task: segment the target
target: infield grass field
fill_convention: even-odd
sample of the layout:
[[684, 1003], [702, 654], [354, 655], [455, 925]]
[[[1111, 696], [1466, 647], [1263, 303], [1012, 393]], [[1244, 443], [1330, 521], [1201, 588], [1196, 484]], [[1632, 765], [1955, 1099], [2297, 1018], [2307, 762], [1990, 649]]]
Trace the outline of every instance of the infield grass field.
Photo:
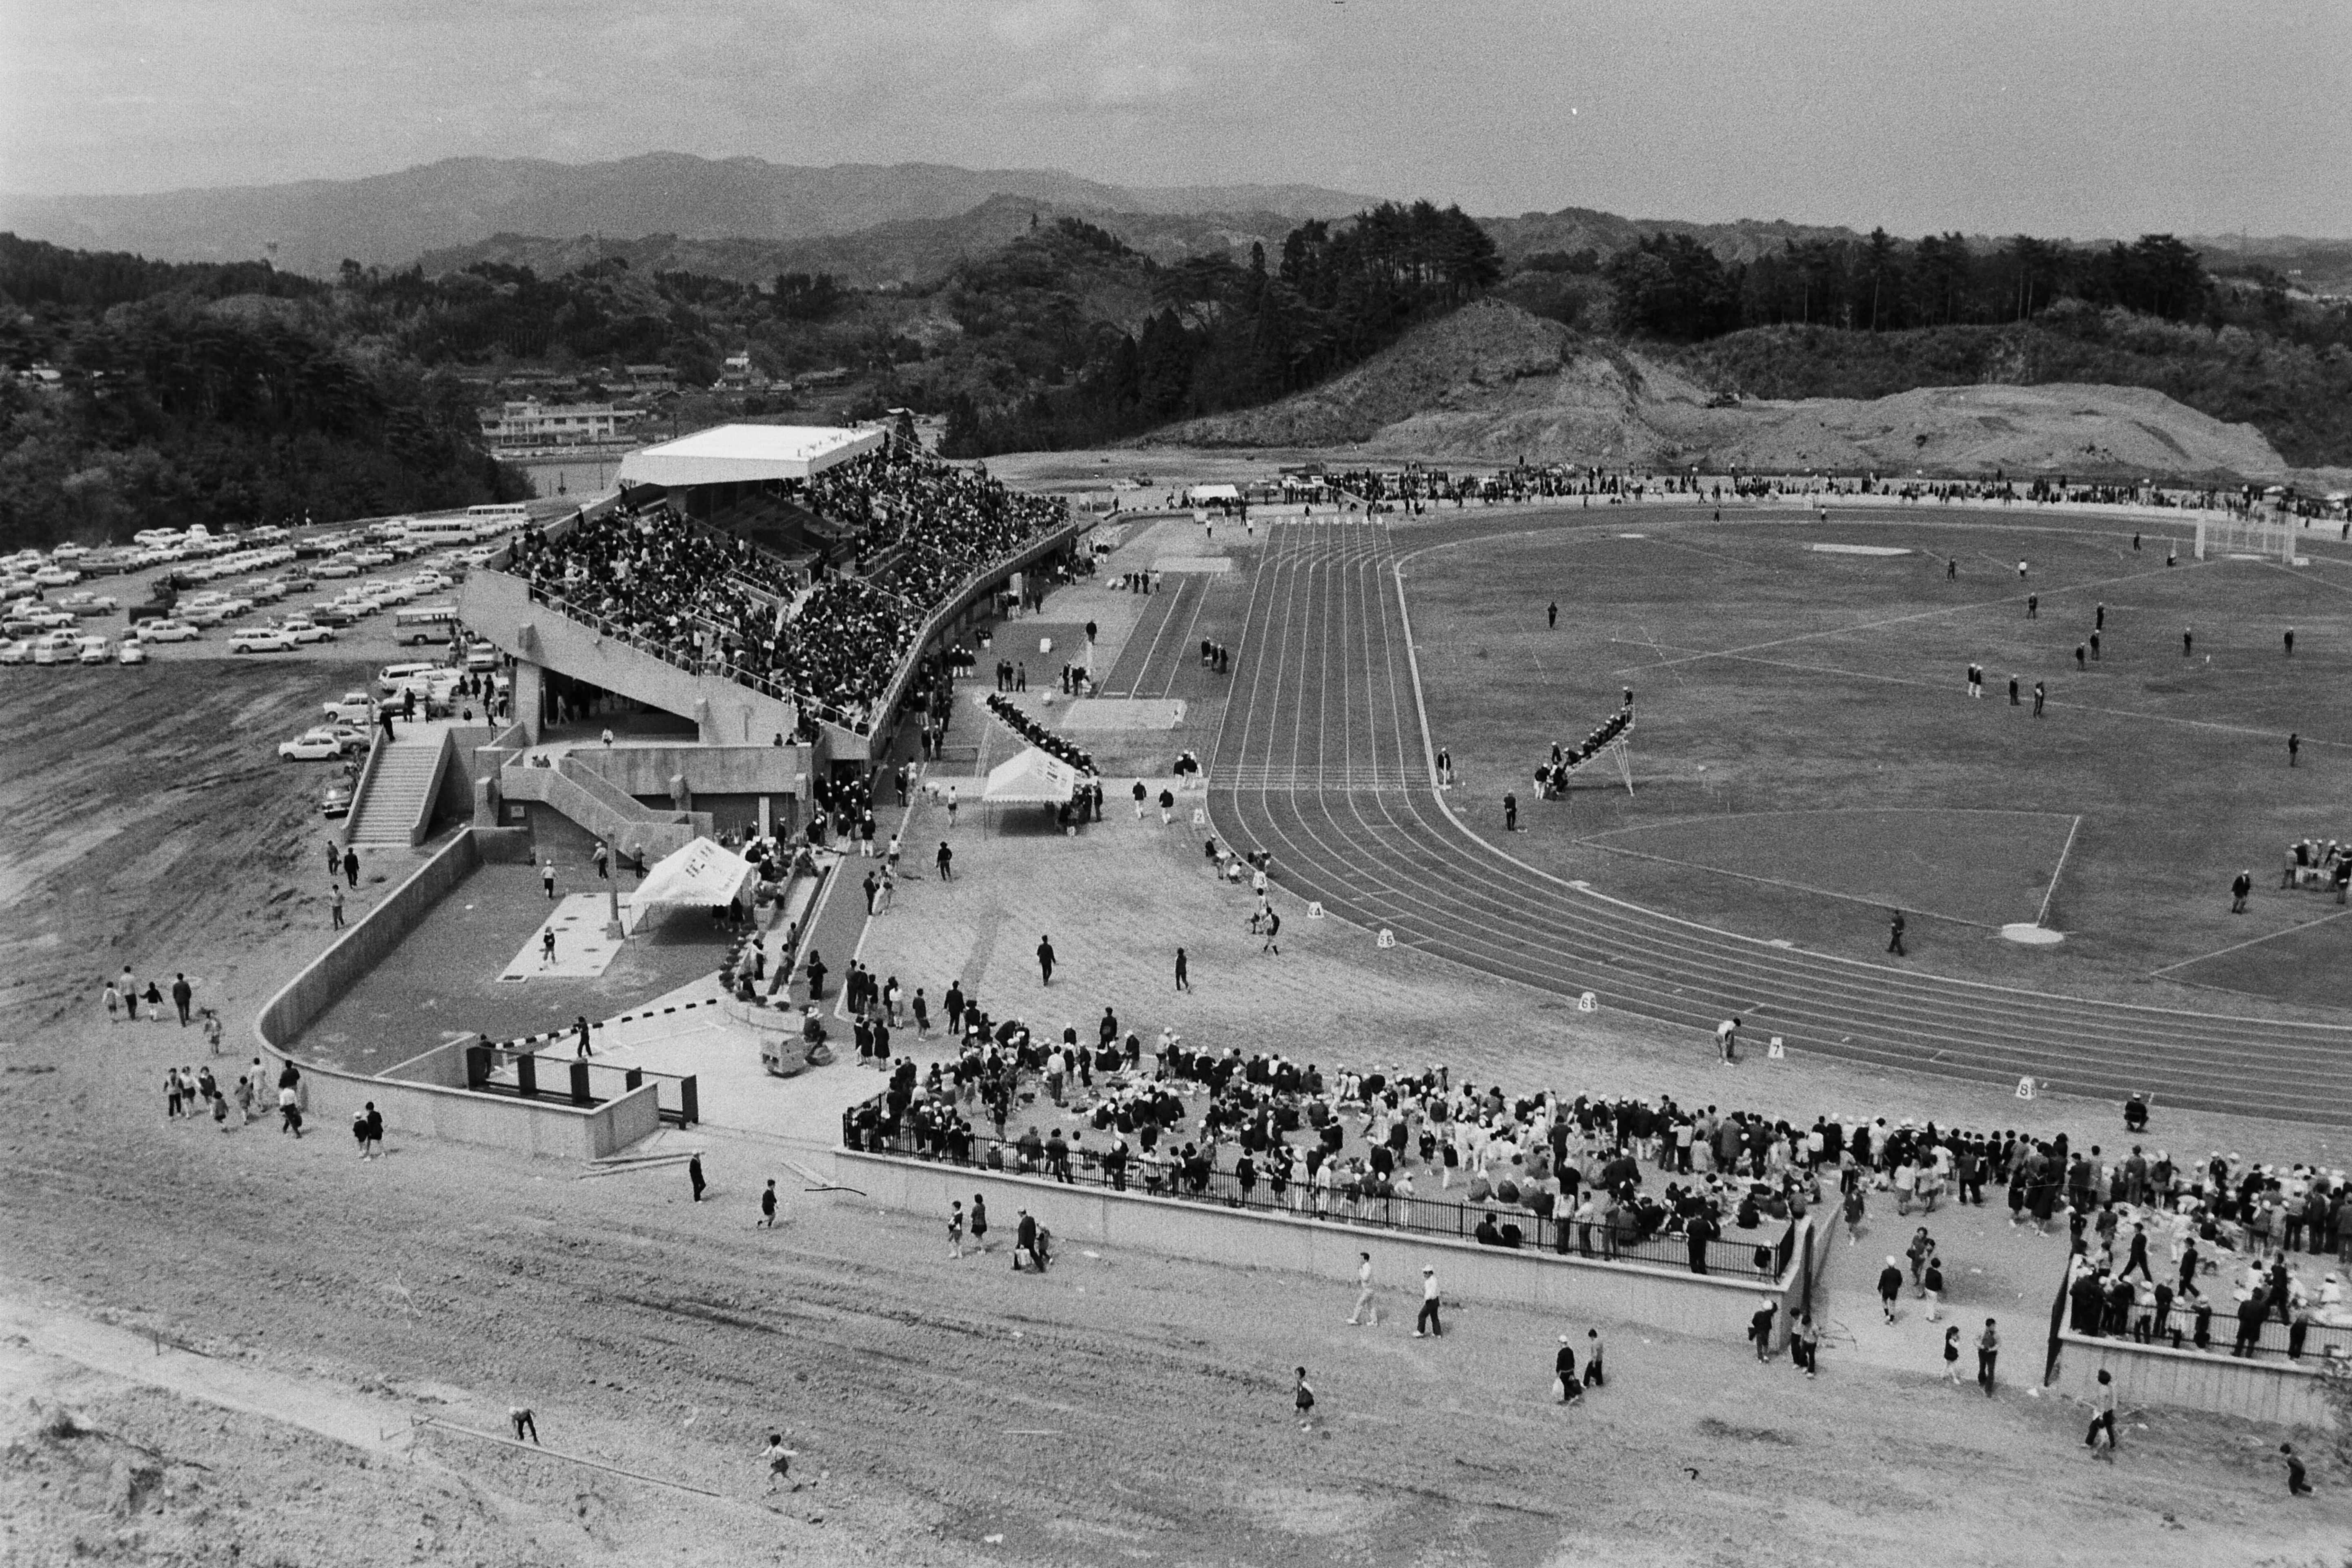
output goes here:
[[[2129, 523], [1926, 510], [1877, 521], [1738, 511], [1720, 523], [1674, 524], [1628, 513], [1622, 528], [1593, 528], [1589, 511], [1520, 534], [1427, 549], [1402, 542], [1429, 723], [1455, 763], [1454, 808], [1475, 827], [1544, 869], [1695, 921], [1816, 951], [1874, 957], [1885, 950], [1889, 906], [1906, 909], [1910, 962], [1941, 973], [2012, 984], [2223, 1011], [2330, 1007], [2339, 984], [2313, 977], [2352, 973], [2352, 920], [2300, 929], [2336, 909], [2330, 894], [2278, 889], [2284, 847], [2300, 837], [2352, 838], [2352, 568], [2336, 553], [2300, 569], [2229, 558], [2166, 566], [2167, 537], [2151, 525], [2136, 552]], [[1625, 686], [1638, 692], [1632, 796], [1605, 759], [1578, 774], [1568, 801], [1539, 801], [1531, 776], [1554, 740], [1572, 744], [1616, 707]], [[2066, 934], [2062, 945], [2029, 949], [2001, 938], [2000, 924], [2037, 920]], [[2227, 885], [2244, 868], [2256, 883], [2250, 913], [2231, 915]], [[1502, 834], [1504, 792], [1519, 795], [1521, 832]], [[1901, 555], [1815, 551], [1824, 542], [1901, 548]], [[1985, 696], [1965, 694], [1969, 663], [1984, 667]], [[2301, 734], [2300, 766], [2288, 768], [2288, 731]], [[2044, 717], [2032, 713], [2036, 681], [2049, 691]], [[2098, 658], [2086, 647], [2103, 605]]]

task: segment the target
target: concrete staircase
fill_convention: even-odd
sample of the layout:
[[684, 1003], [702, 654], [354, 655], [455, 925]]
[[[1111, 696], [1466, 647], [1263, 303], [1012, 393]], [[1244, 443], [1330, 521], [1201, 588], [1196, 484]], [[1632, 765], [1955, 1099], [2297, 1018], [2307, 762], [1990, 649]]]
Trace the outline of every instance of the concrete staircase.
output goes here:
[[414, 846], [429, 825], [429, 814], [442, 778], [446, 736], [436, 733], [428, 738], [379, 742], [378, 752], [363, 775], [350, 816], [345, 842], [357, 846]]

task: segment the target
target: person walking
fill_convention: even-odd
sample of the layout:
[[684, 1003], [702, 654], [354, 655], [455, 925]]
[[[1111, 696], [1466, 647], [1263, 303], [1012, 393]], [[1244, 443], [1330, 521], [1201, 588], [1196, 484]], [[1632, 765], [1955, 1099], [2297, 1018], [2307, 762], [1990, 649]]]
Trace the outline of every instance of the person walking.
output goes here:
[[1942, 1353], [1948, 1380], [1954, 1388], [1960, 1386], [1959, 1368], [1960, 1350], [1959, 1341], [1960, 1328], [1957, 1324], [1947, 1327], [1942, 1345]]
[[936, 866], [939, 878], [943, 883], [951, 880], [951, 870], [952, 852], [947, 840], [943, 839], [940, 841], [936, 858]]
[[1048, 936], [1042, 935], [1035, 952], [1041, 973], [1041, 985], [1050, 986], [1055, 963], [1055, 953]]
[[772, 1229], [775, 1225], [778, 1204], [775, 1181], [772, 1178], [767, 1180], [760, 1203], [761, 1216], [756, 1227]]
[[1988, 1317], [1975, 1342], [1977, 1357], [1977, 1380], [1988, 1398], [1993, 1396], [2000, 1339], [1995, 1318]]
[[1556, 629], [1559, 612], [1559, 607], [1555, 600], [1547, 606], [1548, 629]]
[[2291, 658], [2294, 650], [2295, 630], [2291, 626], [2284, 630], [2284, 656]]
[[2242, 869], [2232, 880], [2231, 887], [2232, 900], [2230, 913], [2240, 914], [2247, 913], [2247, 904], [2252, 883], [2250, 868]]
[[1922, 1277], [1921, 1289], [1927, 1305], [1926, 1320], [1930, 1322], [1939, 1321], [1941, 1297], [1945, 1285], [1939, 1258], [1931, 1247], [1927, 1256]]
[[1296, 1369], [1296, 1382], [1294, 1393], [1294, 1407], [1299, 1420], [1302, 1430], [1311, 1430], [1313, 1426], [1313, 1414], [1316, 1405], [1316, 1397], [1307, 1378], [1307, 1368], [1298, 1365]]
[[1369, 1251], [1361, 1251], [1356, 1276], [1358, 1294], [1348, 1321], [1350, 1325], [1358, 1325], [1360, 1320], [1367, 1325], [1377, 1325], [1377, 1310], [1374, 1295], [1371, 1256]]
[[961, 1199], [951, 1203], [951, 1212], [948, 1221], [948, 1231], [951, 1258], [960, 1259], [964, 1256], [962, 1245], [965, 1226], [965, 1217]]
[[983, 1194], [976, 1193], [972, 1201], [970, 1224], [973, 1250], [982, 1252], [986, 1250], [985, 1238], [989, 1226]]
[[1903, 1282], [1903, 1273], [1898, 1258], [1889, 1254], [1878, 1279], [1878, 1292], [1885, 1321], [1889, 1324], [1896, 1322], [1895, 1305]]
[[556, 960], [557, 937], [553, 925], [551, 924], [542, 931], [542, 969], [552, 967]]
[[2046, 687], [2044, 682], [2038, 680], [2033, 687], [2032, 702], [2032, 717], [2039, 719], [2042, 718], [2046, 695]]
[[1576, 1357], [1570, 1334], [1559, 1335], [1559, 1347], [1555, 1353], [1555, 1373], [1552, 1390], [1555, 1401], [1562, 1405], [1573, 1405], [1581, 1399], [1583, 1389], [1577, 1373]]
[[1262, 954], [1279, 955], [1278, 937], [1281, 927], [1281, 918], [1277, 911], [1269, 907], [1265, 913], [1265, 937], [1261, 949]]
[[1516, 795], [1507, 793], [1503, 801], [1507, 832], [1514, 832], [1517, 830], [1517, 805]]
[[946, 816], [950, 830], [952, 830], [955, 825], [959, 803], [957, 787], [951, 784], [947, 789], [945, 799]]
[[328, 899], [331, 916], [331, 930], [341, 930], [345, 928], [345, 901], [343, 889], [340, 882], [331, 879]]
[[2300, 745], [2299, 732], [2291, 731], [2287, 741], [2287, 749], [2290, 768], [2297, 767]]
[[1904, 944], [1904, 937], [1906, 928], [1906, 917], [1899, 909], [1890, 911], [1890, 941], [1886, 952], [1898, 956], [1907, 956]]
[[1813, 1323], [1810, 1311], [1799, 1313], [1798, 1321], [1791, 1337], [1792, 1364], [1801, 1367], [1809, 1379], [1816, 1377], [1820, 1338], [1818, 1327]]
[[1442, 1324], [1440, 1317], [1440, 1291], [1433, 1266], [1424, 1265], [1422, 1269], [1423, 1298], [1412, 1337], [1442, 1337]]
[[599, 841], [594, 847], [593, 861], [596, 877], [600, 880], [609, 879], [609, 848], [605, 843]]
[[121, 1019], [122, 994], [111, 979], [103, 984], [102, 1001], [110, 1026], [119, 1025]]
[[346, 880], [351, 889], [356, 889], [361, 864], [354, 849], [347, 847], [344, 851], [341, 862], [342, 870]]
[[184, 973], [175, 972], [175, 979], [170, 993], [177, 1012], [180, 1025], [184, 1029], [191, 1022], [191, 1003], [194, 992]]
[[1606, 1382], [1603, 1361], [1604, 1346], [1599, 1330], [1595, 1328], [1588, 1331], [1583, 1382], [1588, 1389], [1604, 1386]]
[[2314, 1489], [2308, 1482], [2306, 1465], [2297, 1454], [2293, 1443], [2282, 1443], [2279, 1451], [2285, 1460], [2287, 1483], [2290, 1497], [2314, 1495]]
[[699, 1152], [690, 1155], [688, 1170], [692, 1194], [692, 1201], [698, 1204], [702, 1202], [707, 1184]]
[[2012, 673], [2008, 681], [2009, 706], [2021, 706], [2021, 681], [2018, 674]]
[[[2102, 1368], [2096, 1374], [2096, 1385], [2089, 1405], [2094, 1415], [2084, 1439], [2084, 1446], [2092, 1449], [2094, 1458], [2103, 1458], [2112, 1464], [2116, 1442], [2116, 1398], [2111, 1373]], [[2102, 1447], [2101, 1436], [2104, 1432], [2105, 1443]]]
[[1769, 1359], [1771, 1339], [1778, 1316], [1778, 1304], [1769, 1296], [1761, 1299], [1760, 1304], [1751, 1315], [1747, 1335], [1754, 1348], [1757, 1361], [1761, 1364]]
[[541, 875], [546, 898], [550, 901], [555, 900], [555, 868], [551, 857], [543, 861], [541, 869]]
[[1174, 963], [1174, 978], [1175, 989], [1180, 992], [1189, 992], [1189, 965], [1185, 949], [1180, 946], [1176, 950]]
[[1024, 1255], [1032, 1259], [1033, 1272], [1043, 1272], [1045, 1265], [1037, 1251], [1037, 1223], [1024, 1207], [1018, 1211], [1015, 1243], [1012, 1262], [1013, 1271], [1022, 1271], [1022, 1260]]

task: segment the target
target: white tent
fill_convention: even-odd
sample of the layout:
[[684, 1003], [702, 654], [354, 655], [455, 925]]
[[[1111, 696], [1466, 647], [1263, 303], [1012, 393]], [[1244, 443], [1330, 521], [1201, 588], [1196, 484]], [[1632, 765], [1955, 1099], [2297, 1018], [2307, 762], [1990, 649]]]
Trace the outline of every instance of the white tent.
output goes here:
[[883, 431], [824, 427], [727, 424], [630, 453], [623, 458], [616, 481], [623, 489], [654, 484], [668, 488], [777, 479], [804, 479], [847, 458], [879, 447], [885, 439]]
[[623, 900], [625, 925], [633, 931], [654, 909], [672, 906], [690, 906], [705, 909], [730, 904], [756, 875], [753, 865], [709, 839], [698, 837], [653, 867], [635, 890]]
[[1062, 805], [1073, 798], [1079, 780], [1076, 769], [1032, 746], [991, 771], [982, 793], [984, 802]]
[[1242, 498], [1236, 486], [1229, 483], [1194, 485], [1186, 492], [1189, 502], [1195, 505], [1214, 502], [1236, 502]]

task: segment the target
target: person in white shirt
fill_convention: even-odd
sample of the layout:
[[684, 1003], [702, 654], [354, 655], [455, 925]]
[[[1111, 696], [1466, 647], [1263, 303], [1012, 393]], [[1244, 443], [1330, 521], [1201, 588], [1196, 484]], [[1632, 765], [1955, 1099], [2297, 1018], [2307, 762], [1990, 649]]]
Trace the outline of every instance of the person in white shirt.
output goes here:
[[1371, 1254], [1365, 1250], [1360, 1253], [1360, 1262], [1357, 1273], [1358, 1295], [1348, 1322], [1352, 1325], [1358, 1325], [1360, 1320], [1367, 1323], [1377, 1324], [1377, 1313], [1372, 1279]]

